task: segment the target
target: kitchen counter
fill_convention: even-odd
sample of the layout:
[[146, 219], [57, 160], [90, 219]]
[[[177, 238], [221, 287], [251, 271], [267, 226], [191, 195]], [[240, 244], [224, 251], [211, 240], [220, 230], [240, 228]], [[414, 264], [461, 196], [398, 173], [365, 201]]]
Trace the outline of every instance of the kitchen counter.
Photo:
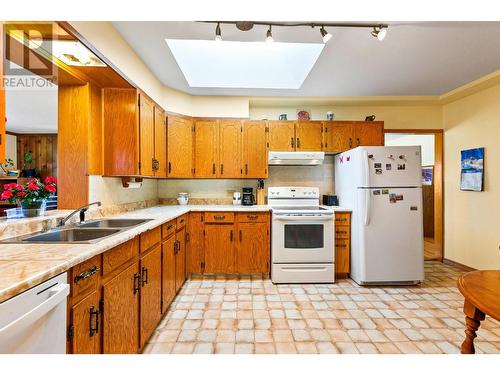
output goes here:
[[[263, 212], [272, 211], [268, 205], [243, 206], [223, 205], [190, 205], [186, 206], [159, 206], [127, 212], [108, 217], [119, 218], [144, 218], [153, 220], [121, 232], [92, 244], [46, 244], [40, 243], [0, 244], [0, 303], [52, 277], [68, 270], [72, 267], [90, 258], [129, 240], [146, 231], [191, 211], [222, 211], [245, 212]], [[350, 210], [340, 207], [325, 207], [337, 211], [348, 211]]]

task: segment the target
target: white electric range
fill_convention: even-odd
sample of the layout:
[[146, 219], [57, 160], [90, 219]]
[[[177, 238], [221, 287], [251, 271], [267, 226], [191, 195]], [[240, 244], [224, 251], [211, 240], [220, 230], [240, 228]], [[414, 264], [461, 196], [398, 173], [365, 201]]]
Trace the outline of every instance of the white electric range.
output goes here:
[[268, 192], [268, 203], [272, 209], [271, 259], [272, 260], [271, 277], [273, 283], [334, 283], [334, 211], [320, 207], [319, 200], [319, 187], [269, 187]]

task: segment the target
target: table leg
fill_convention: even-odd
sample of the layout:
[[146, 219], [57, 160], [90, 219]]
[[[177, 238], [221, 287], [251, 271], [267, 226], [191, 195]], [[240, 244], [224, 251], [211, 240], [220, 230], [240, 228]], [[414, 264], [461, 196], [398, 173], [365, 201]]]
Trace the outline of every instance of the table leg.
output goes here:
[[475, 354], [474, 342], [473, 342], [476, 336], [476, 332], [480, 325], [480, 322], [485, 319], [485, 314], [477, 308], [471, 303], [466, 299], [464, 303], [464, 308], [463, 310], [466, 316], [465, 318], [466, 326], [465, 333], [466, 337], [464, 341], [461, 346], [461, 354]]

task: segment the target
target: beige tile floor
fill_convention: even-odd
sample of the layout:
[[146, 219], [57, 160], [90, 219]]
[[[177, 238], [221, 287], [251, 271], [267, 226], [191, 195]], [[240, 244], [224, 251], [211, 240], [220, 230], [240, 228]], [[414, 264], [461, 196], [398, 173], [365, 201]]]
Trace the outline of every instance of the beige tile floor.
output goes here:
[[[464, 336], [463, 298], [456, 288], [456, 280], [461, 270], [436, 262], [426, 262], [426, 278], [423, 286], [411, 287], [360, 287], [350, 280], [341, 280], [335, 284], [273, 285], [270, 280], [251, 278], [228, 279], [219, 277], [188, 280], [176, 298], [145, 349], [143, 353], [246, 353], [287, 353], [457, 353]], [[480, 327], [476, 341], [476, 353], [500, 353], [500, 323], [487, 317]]]

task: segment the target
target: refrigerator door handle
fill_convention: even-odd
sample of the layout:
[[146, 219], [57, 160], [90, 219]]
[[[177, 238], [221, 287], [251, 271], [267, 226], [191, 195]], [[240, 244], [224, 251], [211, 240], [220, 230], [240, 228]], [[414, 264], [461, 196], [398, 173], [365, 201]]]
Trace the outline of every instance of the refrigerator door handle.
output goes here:
[[371, 187], [370, 180], [370, 174], [369, 161], [368, 154], [366, 150], [364, 150], [363, 153], [363, 175], [364, 173], [363, 180], [363, 185], [361, 186], [367, 187]]
[[365, 211], [364, 222], [365, 226], [368, 226], [370, 224], [371, 212], [371, 190], [369, 189], [365, 189], [364, 194], [365, 192]]

